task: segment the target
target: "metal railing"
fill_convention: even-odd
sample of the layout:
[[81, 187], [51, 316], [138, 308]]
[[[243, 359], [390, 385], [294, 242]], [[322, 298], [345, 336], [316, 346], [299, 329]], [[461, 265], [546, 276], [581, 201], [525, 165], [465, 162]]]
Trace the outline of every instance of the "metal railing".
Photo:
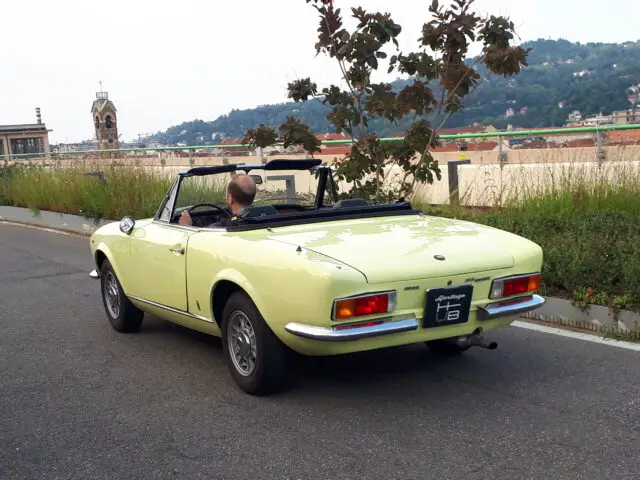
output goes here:
[[[603, 148], [602, 134], [613, 131], [640, 130], [640, 124], [629, 124], [627, 125], [601, 125], [590, 127], [576, 127], [541, 129], [503, 131], [442, 135], [437, 135], [440, 140], [455, 140], [485, 138], [498, 139], [498, 146], [502, 146], [501, 138], [510, 137], [525, 137], [585, 133], [594, 133], [598, 136], [597, 146], [599, 150]], [[8, 154], [0, 155], [0, 159], [12, 159], [42, 157], [53, 157], [83, 155], [114, 153], [161, 152], [179, 151], [212, 150], [243, 148], [253, 148], [248, 145], [239, 144], [223, 145], [216, 145], [175, 146], [94, 150], [79, 150], [60, 152], [43, 152], [27, 154]], [[349, 144], [358, 143], [357, 139], [348, 138], [343, 140], [327, 140], [321, 141], [321, 145]], [[404, 137], [384, 137], [379, 140], [385, 142], [402, 141]], [[283, 146], [283, 142], [273, 143], [273, 146]]]

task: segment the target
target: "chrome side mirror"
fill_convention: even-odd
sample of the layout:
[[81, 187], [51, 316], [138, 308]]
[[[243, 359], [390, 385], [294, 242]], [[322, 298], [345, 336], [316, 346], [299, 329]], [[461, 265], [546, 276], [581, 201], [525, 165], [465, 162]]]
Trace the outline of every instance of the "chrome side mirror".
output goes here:
[[125, 216], [120, 222], [120, 230], [127, 235], [130, 234], [133, 229], [135, 225], [135, 221], [133, 217], [131, 216]]

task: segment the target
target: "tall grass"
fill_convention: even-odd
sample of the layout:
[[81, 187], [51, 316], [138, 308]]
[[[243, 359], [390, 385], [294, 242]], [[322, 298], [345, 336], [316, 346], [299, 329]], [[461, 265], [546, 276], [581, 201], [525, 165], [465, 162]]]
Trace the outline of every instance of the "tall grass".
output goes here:
[[[127, 167], [108, 165], [102, 165], [98, 168], [90, 166], [54, 167], [16, 165], [4, 168], [4, 175], [8, 180], [4, 189], [4, 203], [19, 207], [25, 207], [35, 210], [44, 210], [81, 215], [92, 218], [117, 220], [126, 215], [142, 218], [153, 216], [157, 210], [174, 177], [163, 173], [161, 169], [155, 170], [143, 167]], [[184, 189], [184, 198], [200, 201], [221, 201], [224, 197], [217, 186], [207, 185], [201, 182], [193, 182]], [[97, 171], [102, 172], [103, 176], [87, 175]]]
[[550, 165], [543, 169], [538, 168], [538, 178], [524, 170], [531, 167], [519, 166], [524, 172], [519, 179], [510, 171], [511, 182], [508, 193], [502, 190], [495, 205], [483, 209], [449, 206], [433, 207], [417, 200], [414, 204], [430, 214], [469, 220], [515, 233], [538, 243], [544, 250], [543, 281], [544, 294], [563, 296], [623, 308], [640, 308], [640, 162], [609, 162], [600, 166], [589, 164]]

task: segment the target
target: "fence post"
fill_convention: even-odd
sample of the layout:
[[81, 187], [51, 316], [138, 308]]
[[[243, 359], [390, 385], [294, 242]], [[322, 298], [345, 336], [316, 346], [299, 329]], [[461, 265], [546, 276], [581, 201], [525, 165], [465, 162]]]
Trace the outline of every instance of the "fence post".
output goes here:
[[462, 160], [452, 161], [448, 162], [448, 172], [449, 194], [450, 204], [455, 206], [459, 205], [460, 200], [459, 197], [459, 184], [458, 165], [467, 164], [471, 164], [471, 160], [467, 159], [468, 160]]
[[268, 176], [266, 180], [274, 181], [281, 180], [285, 181], [286, 189], [286, 193], [287, 201], [293, 203], [297, 202], [297, 193], [295, 185], [295, 175], [277, 175], [275, 176]]
[[502, 168], [506, 162], [507, 164], [508, 155], [507, 153], [503, 151], [503, 148], [502, 137], [498, 136], [499, 159], [499, 163]]
[[2, 170], [2, 186], [3, 186], [2, 190], [3, 196], [4, 198], [8, 198], [8, 167], [9, 166], [5, 165], [4, 166], [0, 166], [0, 170]]
[[597, 152], [596, 154], [599, 165], [603, 164], [602, 163], [605, 159], [606, 154], [605, 154], [603, 137], [604, 133], [604, 132], [600, 131], [596, 131], [596, 138]]

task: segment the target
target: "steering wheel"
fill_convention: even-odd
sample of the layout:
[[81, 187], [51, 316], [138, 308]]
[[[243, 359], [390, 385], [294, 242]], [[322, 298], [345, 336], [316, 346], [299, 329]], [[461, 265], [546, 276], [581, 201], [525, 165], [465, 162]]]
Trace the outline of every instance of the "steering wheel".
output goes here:
[[192, 211], [197, 208], [202, 206], [206, 206], [211, 207], [216, 210], [222, 213], [229, 218], [231, 218], [230, 214], [227, 210], [220, 206], [212, 203], [204, 202], [203, 203], [199, 203], [192, 206], [187, 209], [186, 208], [187, 213], [191, 214]]

